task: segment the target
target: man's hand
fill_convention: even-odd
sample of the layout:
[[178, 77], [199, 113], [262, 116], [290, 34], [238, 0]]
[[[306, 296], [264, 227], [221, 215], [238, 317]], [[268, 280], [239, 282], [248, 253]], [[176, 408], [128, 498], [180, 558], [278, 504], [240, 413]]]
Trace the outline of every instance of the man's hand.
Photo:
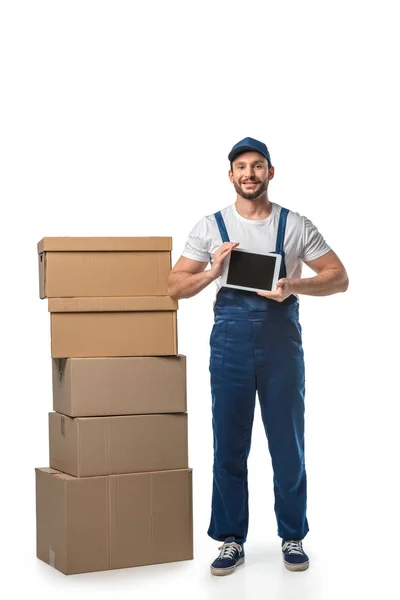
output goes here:
[[213, 274], [214, 280], [218, 278], [222, 274], [223, 266], [224, 261], [231, 252], [235, 248], [239, 245], [239, 242], [224, 242], [215, 253], [212, 267], [209, 272]]
[[269, 298], [278, 302], [283, 302], [287, 297], [293, 293], [291, 287], [291, 283], [289, 278], [283, 278], [277, 281], [277, 289], [272, 291], [257, 292], [257, 294], [264, 297]]

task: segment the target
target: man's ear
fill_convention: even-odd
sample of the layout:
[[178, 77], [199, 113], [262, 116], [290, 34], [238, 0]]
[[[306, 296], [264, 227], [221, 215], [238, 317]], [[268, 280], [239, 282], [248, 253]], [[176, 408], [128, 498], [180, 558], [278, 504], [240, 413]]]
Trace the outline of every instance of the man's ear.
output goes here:
[[232, 183], [233, 180], [233, 173], [231, 169], [229, 169], [228, 174], [229, 178]]
[[271, 166], [268, 171], [268, 179], [271, 180], [274, 176], [274, 168], [275, 167]]

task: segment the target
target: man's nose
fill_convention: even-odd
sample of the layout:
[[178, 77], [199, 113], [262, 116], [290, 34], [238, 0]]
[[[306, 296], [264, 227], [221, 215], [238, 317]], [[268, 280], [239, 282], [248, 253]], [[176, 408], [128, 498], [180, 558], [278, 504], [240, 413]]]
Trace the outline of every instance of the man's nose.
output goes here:
[[245, 169], [245, 175], [250, 178], [254, 177], [254, 171], [253, 167], [249, 166], [248, 165]]

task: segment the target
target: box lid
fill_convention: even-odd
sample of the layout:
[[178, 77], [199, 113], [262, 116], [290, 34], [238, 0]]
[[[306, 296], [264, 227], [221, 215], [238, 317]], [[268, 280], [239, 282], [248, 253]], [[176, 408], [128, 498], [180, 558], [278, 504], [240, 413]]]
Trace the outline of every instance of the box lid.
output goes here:
[[37, 245], [38, 253], [49, 251], [172, 251], [172, 237], [44, 237]]
[[46, 467], [42, 468], [35, 468], [35, 471], [44, 472], [48, 474], [53, 475], [58, 478], [66, 480], [77, 479], [77, 478], [65, 473], [50, 467]]
[[142, 311], [172, 311], [178, 309], [178, 301], [173, 299], [169, 296], [130, 296], [126, 297], [86, 297], [64, 298], [48, 298], [48, 312], [97, 312]]
[[[88, 479], [93, 480], [107, 477], [108, 478], [115, 478], [115, 479], [127, 477], [131, 477], [134, 475], [144, 477], [151, 477], [160, 473], [166, 474], [170, 473], [179, 472], [185, 472], [192, 473], [194, 469], [190, 468], [185, 468], [181, 469], [174, 469], [168, 470], [147, 472], [129, 473], [108, 475], [92, 476]], [[47, 467], [40, 468], [36, 466], [35, 471], [38, 472], [44, 472], [55, 476], [60, 479], [82, 481], [87, 478], [76, 477], [65, 473], [55, 469]]]

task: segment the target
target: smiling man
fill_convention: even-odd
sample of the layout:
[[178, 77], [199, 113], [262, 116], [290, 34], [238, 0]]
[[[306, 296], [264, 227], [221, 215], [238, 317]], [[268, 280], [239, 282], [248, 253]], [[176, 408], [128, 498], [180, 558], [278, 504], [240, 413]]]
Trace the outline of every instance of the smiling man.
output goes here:
[[[210, 567], [214, 575], [230, 575], [244, 560], [244, 549], [248, 528], [248, 500], [247, 461], [250, 450], [256, 393], [259, 399], [274, 475], [275, 511], [284, 563], [289, 570], [297, 571], [307, 569], [310, 561], [301, 543], [309, 530], [306, 514], [306, 477], [304, 447], [304, 410], [305, 378], [301, 326], [299, 322], [299, 294], [322, 296], [346, 291], [348, 278], [343, 264], [310, 220], [268, 200], [268, 184], [275, 175], [267, 145], [248, 136], [236, 144], [228, 155], [230, 163], [229, 177], [236, 191], [236, 202], [213, 214], [203, 217], [195, 226], [189, 235], [184, 251], [169, 275], [168, 294], [175, 299], [188, 298], [197, 294], [213, 281], [218, 285], [214, 307], [214, 323], [210, 338], [210, 373], [214, 443], [213, 487], [211, 516], [208, 535], [222, 543], [219, 554]], [[253, 292], [221, 286], [220, 279], [224, 260], [237, 245], [256, 253], [264, 251], [279, 253], [283, 258], [276, 290], [268, 292]], [[318, 274], [309, 278], [301, 278], [302, 262]], [[210, 261], [212, 268], [205, 270]]]

